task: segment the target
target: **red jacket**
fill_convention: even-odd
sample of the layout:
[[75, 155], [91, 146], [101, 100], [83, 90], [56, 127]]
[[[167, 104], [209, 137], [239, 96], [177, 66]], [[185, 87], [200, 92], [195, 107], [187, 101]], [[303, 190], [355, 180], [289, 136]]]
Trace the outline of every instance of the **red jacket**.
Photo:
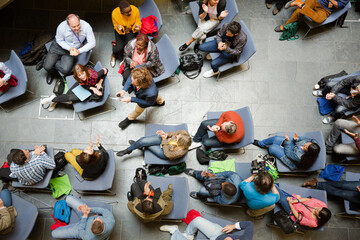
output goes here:
[[243, 139], [245, 131], [244, 124], [242, 119], [240, 115], [233, 111], [227, 111], [222, 114], [219, 119], [216, 125], [217, 125], [221, 128], [222, 123], [231, 121], [235, 123], [237, 127], [237, 129], [235, 133], [231, 135], [221, 130], [221, 129], [217, 132], [215, 132], [217, 139], [221, 142], [230, 144], [239, 142]]

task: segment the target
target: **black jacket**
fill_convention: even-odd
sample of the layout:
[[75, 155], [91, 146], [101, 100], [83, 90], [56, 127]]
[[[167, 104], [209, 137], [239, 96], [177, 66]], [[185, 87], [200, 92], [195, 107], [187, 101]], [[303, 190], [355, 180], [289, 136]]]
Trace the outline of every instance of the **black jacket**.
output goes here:
[[[217, 6], [217, 17], [218, 19], [222, 11], [224, 11], [226, 6], [226, 0], [220, 0]], [[204, 4], [202, 0], [200, 0], [198, 1], [199, 5], [199, 15], [203, 13], [204, 11], [202, 7], [203, 3]], [[209, 14], [207, 14], [204, 20], [210, 20]]]

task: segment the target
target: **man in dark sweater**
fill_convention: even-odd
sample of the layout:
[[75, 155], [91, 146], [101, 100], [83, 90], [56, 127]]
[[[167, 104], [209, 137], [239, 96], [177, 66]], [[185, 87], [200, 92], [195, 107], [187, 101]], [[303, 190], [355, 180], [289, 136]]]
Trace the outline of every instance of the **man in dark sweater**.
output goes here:
[[[240, 56], [247, 41], [247, 37], [245, 33], [241, 29], [240, 23], [234, 21], [223, 25], [216, 35], [216, 39], [202, 44], [198, 47], [200, 51], [209, 52], [217, 52], [221, 55], [215, 59], [211, 60], [211, 65], [212, 69], [204, 73], [202, 77], [208, 78], [219, 74], [219, 66], [239, 60]], [[210, 54], [205, 57], [209, 60], [211, 59]]]

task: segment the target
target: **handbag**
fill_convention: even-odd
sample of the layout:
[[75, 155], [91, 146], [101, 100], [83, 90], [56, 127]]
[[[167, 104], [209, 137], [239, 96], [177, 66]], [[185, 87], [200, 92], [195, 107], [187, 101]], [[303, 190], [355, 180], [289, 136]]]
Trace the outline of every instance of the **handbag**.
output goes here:
[[290, 41], [298, 39], [300, 37], [296, 33], [299, 27], [299, 23], [297, 22], [293, 22], [284, 26], [283, 32], [279, 39], [281, 41], [286, 40]]
[[299, 218], [294, 222], [291, 218], [289, 214], [285, 211], [283, 210], [281, 210], [275, 213], [274, 214], [274, 220], [279, 227], [283, 230], [285, 234], [288, 234], [296, 232], [299, 226], [299, 219], [303, 217], [301, 216], [303, 215], [299, 214]]
[[65, 87], [65, 83], [62, 79], [58, 79], [55, 84], [53, 91], [53, 93], [57, 96], [59, 96], [63, 94]]
[[[184, 75], [190, 79], [194, 79], [201, 73], [201, 69], [203, 65], [203, 56], [200, 54], [187, 54], [180, 56], [180, 69], [183, 71]], [[190, 71], [197, 71], [191, 74], [187, 73]]]

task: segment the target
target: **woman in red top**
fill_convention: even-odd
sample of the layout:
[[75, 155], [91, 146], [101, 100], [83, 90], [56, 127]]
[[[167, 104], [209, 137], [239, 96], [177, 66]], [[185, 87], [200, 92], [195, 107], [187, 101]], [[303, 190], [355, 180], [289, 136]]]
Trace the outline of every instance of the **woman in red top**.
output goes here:
[[72, 89], [76, 88], [79, 85], [88, 90], [92, 93], [89, 100], [100, 101], [102, 98], [104, 86], [104, 79], [106, 76], [108, 71], [105, 67], [98, 72], [92, 69], [86, 67], [80, 64], [76, 64], [73, 70], [74, 74], [73, 75], [77, 82], [69, 89], [67, 93], [59, 96], [53, 95], [48, 98], [43, 99], [41, 102], [42, 105], [50, 104], [50, 107], [48, 109], [50, 112], [54, 110], [58, 102], [77, 102], [81, 100], [73, 93]]
[[290, 214], [292, 220], [294, 221], [298, 218], [298, 222], [303, 226], [306, 226], [312, 228], [318, 227], [322, 227], [331, 217], [331, 211], [327, 207], [325, 203], [317, 199], [313, 198], [303, 198], [299, 195], [294, 194], [291, 196], [283, 191], [279, 188], [277, 188], [279, 192], [280, 196], [279, 202], [285, 211]]

